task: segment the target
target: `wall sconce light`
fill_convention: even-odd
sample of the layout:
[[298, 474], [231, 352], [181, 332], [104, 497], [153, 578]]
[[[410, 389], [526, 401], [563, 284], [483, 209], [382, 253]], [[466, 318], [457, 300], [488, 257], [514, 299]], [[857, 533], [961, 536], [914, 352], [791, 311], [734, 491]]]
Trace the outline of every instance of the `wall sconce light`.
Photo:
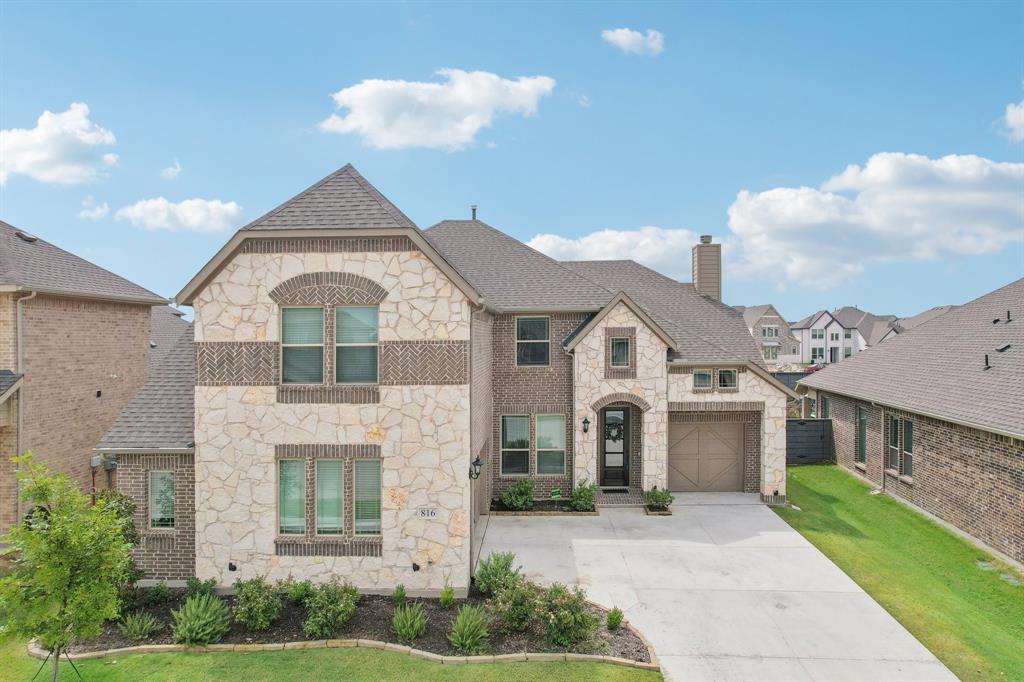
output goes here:
[[469, 477], [471, 480], [475, 480], [479, 478], [481, 474], [483, 462], [478, 455], [471, 464], [471, 467], [469, 473]]
[[586, 417], [585, 416], [582, 422], [583, 430], [584, 433], [588, 433], [590, 424], [590, 420]]

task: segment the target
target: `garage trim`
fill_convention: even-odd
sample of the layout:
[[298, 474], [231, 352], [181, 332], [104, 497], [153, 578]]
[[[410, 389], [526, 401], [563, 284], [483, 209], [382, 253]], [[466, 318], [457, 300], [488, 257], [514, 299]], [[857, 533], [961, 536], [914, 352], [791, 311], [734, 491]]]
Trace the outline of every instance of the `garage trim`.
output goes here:
[[[742, 484], [744, 492], [761, 492], [761, 431], [763, 402], [723, 402], [691, 403], [702, 406], [700, 410], [669, 411], [669, 423], [719, 423], [730, 422], [743, 424], [743, 463]], [[758, 405], [758, 409], [735, 409], [739, 406]], [[670, 409], [674, 406], [688, 403], [670, 403]]]

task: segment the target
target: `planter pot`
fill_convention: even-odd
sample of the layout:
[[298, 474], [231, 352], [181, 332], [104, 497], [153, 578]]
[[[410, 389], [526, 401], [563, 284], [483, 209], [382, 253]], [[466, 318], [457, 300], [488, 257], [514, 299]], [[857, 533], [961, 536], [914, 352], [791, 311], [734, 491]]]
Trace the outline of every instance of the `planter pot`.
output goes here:
[[644, 505], [644, 510], [646, 515], [659, 516], [669, 516], [673, 514], [670, 508], [654, 508], [648, 505]]

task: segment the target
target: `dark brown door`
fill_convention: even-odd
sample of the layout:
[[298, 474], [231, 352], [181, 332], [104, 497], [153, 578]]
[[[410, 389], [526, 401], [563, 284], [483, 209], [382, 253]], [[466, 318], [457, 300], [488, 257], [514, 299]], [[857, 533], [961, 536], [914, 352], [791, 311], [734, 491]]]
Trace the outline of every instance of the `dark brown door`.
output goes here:
[[621, 408], [609, 408], [604, 411], [602, 421], [601, 454], [601, 474], [600, 486], [626, 486], [628, 482], [628, 410]]

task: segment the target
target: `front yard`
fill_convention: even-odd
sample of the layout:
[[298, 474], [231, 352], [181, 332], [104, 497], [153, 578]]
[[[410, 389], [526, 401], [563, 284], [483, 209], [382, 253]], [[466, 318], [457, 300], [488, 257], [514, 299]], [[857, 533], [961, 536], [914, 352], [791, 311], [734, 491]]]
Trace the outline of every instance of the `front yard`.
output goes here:
[[858, 478], [832, 465], [811, 465], [788, 469], [788, 500], [801, 509], [779, 508], [776, 512], [834, 562], [898, 620], [960, 678], [966, 680], [1024, 680], [1024, 581], [1024, 577], [944, 528], [884, 495], [869, 495], [870, 487]]

